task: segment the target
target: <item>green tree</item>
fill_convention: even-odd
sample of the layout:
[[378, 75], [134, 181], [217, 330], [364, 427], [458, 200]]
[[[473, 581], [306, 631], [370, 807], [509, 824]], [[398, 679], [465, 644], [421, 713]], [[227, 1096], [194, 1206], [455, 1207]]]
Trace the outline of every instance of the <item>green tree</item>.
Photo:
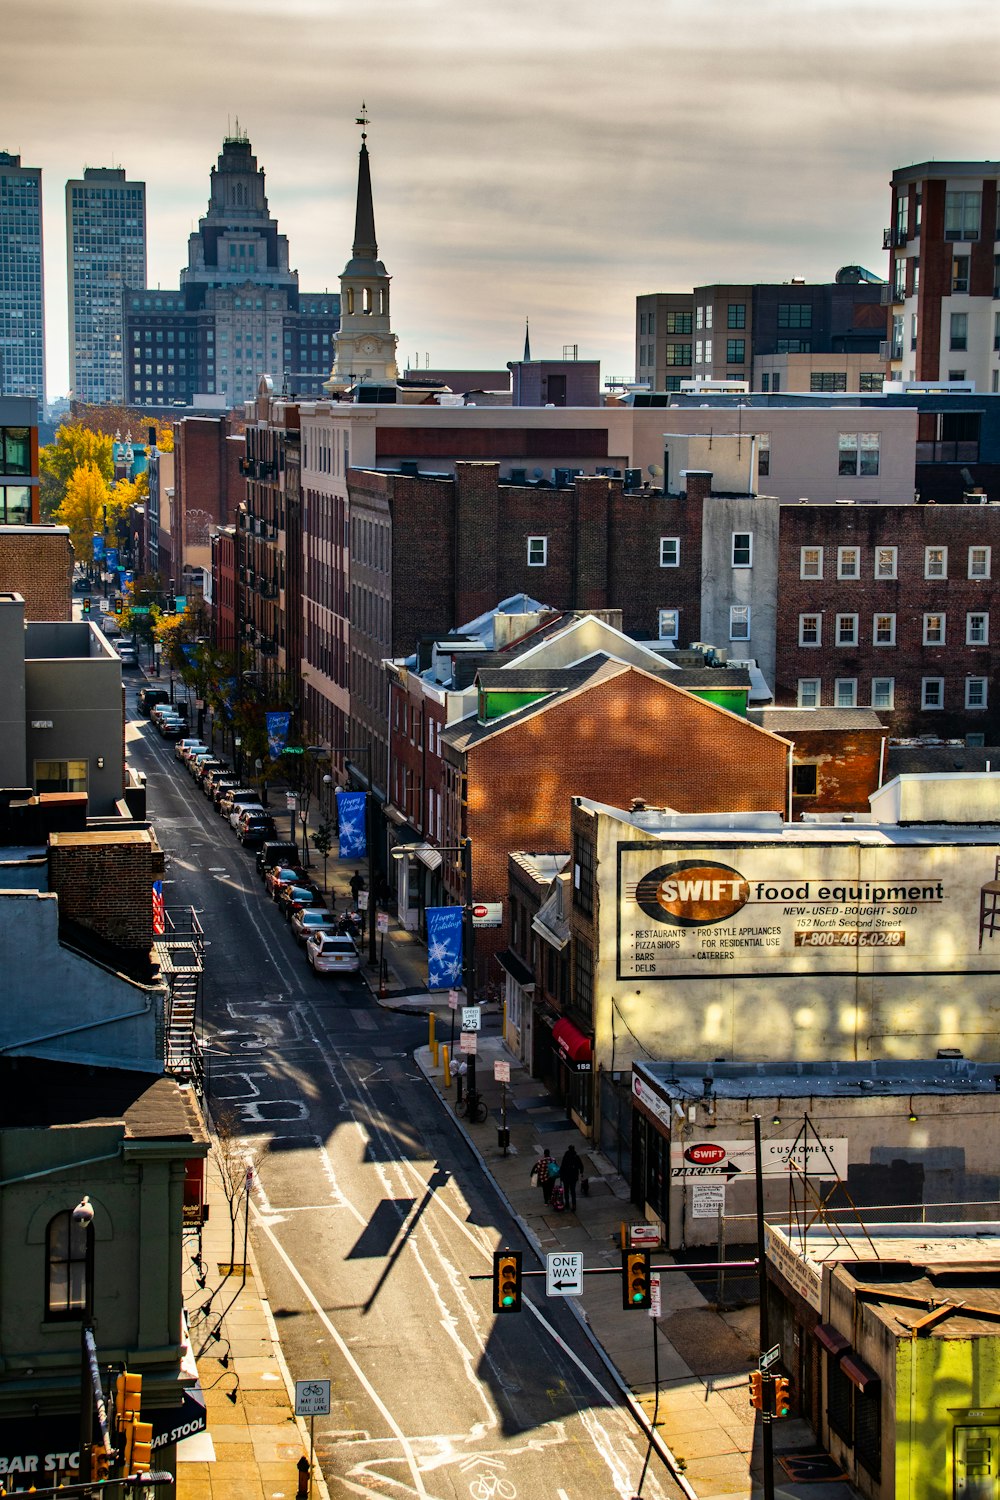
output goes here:
[[40, 512], [43, 521], [51, 521], [64, 502], [68, 486], [75, 473], [88, 465], [93, 465], [108, 486], [113, 477], [112, 439], [109, 435], [89, 430], [79, 420], [60, 425], [53, 443], [42, 448], [39, 455], [40, 487]]

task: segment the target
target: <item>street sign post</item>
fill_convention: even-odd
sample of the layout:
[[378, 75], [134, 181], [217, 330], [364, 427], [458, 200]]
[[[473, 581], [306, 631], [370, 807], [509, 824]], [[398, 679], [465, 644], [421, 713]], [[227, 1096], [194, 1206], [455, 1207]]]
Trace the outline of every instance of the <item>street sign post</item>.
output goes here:
[[775, 1345], [765, 1353], [762, 1353], [759, 1357], [758, 1366], [761, 1371], [765, 1371], [780, 1358], [780, 1345]]
[[331, 1381], [327, 1379], [295, 1381], [295, 1416], [309, 1416], [310, 1422], [309, 1484], [308, 1495], [312, 1496], [312, 1479], [314, 1464], [314, 1422], [316, 1416], [329, 1416], [331, 1408], [330, 1403]]
[[498, 1059], [494, 1061], [494, 1077], [495, 1081], [507, 1084], [510, 1082], [510, 1062]]
[[479, 1031], [481, 1027], [481, 1007], [477, 1005], [471, 1006], [462, 1006], [462, 1012], [461, 1027], [462, 1031]]
[[582, 1297], [583, 1287], [583, 1252], [568, 1252], [563, 1251], [546, 1254], [546, 1295], [550, 1297]]
[[459, 1040], [459, 1049], [461, 1053], [474, 1056], [478, 1053], [478, 1033], [474, 1031], [462, 1031]]
[[655, 1319], [662, 1317], [662, 1295], [660, 1274], [652, 1273], [650, 1277], [650, 1299], [649, 1316]]

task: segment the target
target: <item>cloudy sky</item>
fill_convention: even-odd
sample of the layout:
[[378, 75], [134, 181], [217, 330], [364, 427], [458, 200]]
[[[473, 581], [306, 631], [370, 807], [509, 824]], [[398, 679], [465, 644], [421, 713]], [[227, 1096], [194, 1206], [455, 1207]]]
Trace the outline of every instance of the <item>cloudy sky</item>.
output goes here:
[[53, 0], [5, 0], [1, 147], [44, 169], [49, 395], [67, 390], [64, 183], [87, 166], [120, 165], [147, 185], [150, 284], [176, 288], [189, 233], [206, 209], [209, 171], [237, 117], [267, 174], [267, 192], [305, 291], [336, 287], [352, 236], [359, 103], [368, 102], [379, 249], [394, 280], [393, 320], [403, 365], [416, 354], [438, 365], [496, 367], [520, 353], [525, 315], [531, 316], [533, 354], [558, 357], [567, 343], [600, 360], [605, 375], [631, 374], [635, 295], [720, 280], [830, 279], [840, 265], [857, 261], [884, 275], [889, 175], [894, 166], [930, 159], [998, 159], [999, 0], [463, 0]]

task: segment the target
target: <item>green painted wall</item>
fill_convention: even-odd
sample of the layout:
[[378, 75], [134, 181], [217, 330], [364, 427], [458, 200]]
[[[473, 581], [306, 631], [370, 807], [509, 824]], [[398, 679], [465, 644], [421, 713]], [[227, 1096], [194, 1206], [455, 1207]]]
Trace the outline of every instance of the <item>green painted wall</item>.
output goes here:
[[551, 695], [550, 693], [542, 691], [506, 692], [492, 691], [487, 694], [480, 693], [479, 717], [481, 722], [488, 722], [516, 711]]
[[732, 689], [704, 689], [690, 690], [692, 696], [714, 704], [745, 718], [747, 713], [748, 688], [734, 688]]
[[[956, 1487], [956, 1479], [967, 1478], [963, 1455], [968, 1450], [970, 1480], [977, 1471], [977, 1456], [990, 1444], [994, 1476], [1000, 1437], [1000, 1337], [985, 1335], [976, 1338], [952, 1339], [930, 1337], [898, 1341], [896, 1355], [895, 1446], [895, 1500], [925, 1500], [936, 1497], [1000, 1495], [1000, 1488]], [[883, 1475], [883, 1494], [890, 1494], [889, 1475]]]

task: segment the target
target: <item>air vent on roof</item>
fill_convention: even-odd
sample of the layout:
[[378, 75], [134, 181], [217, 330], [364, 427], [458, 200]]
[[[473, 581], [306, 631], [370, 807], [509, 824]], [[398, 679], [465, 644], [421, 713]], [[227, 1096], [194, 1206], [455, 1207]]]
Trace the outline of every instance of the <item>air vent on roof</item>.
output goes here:
[[399, 470], [399, 474], [409, 477], [419, 477], [419, 463], [415, 460], [407, 460], [405, 459], [400, 461]]

